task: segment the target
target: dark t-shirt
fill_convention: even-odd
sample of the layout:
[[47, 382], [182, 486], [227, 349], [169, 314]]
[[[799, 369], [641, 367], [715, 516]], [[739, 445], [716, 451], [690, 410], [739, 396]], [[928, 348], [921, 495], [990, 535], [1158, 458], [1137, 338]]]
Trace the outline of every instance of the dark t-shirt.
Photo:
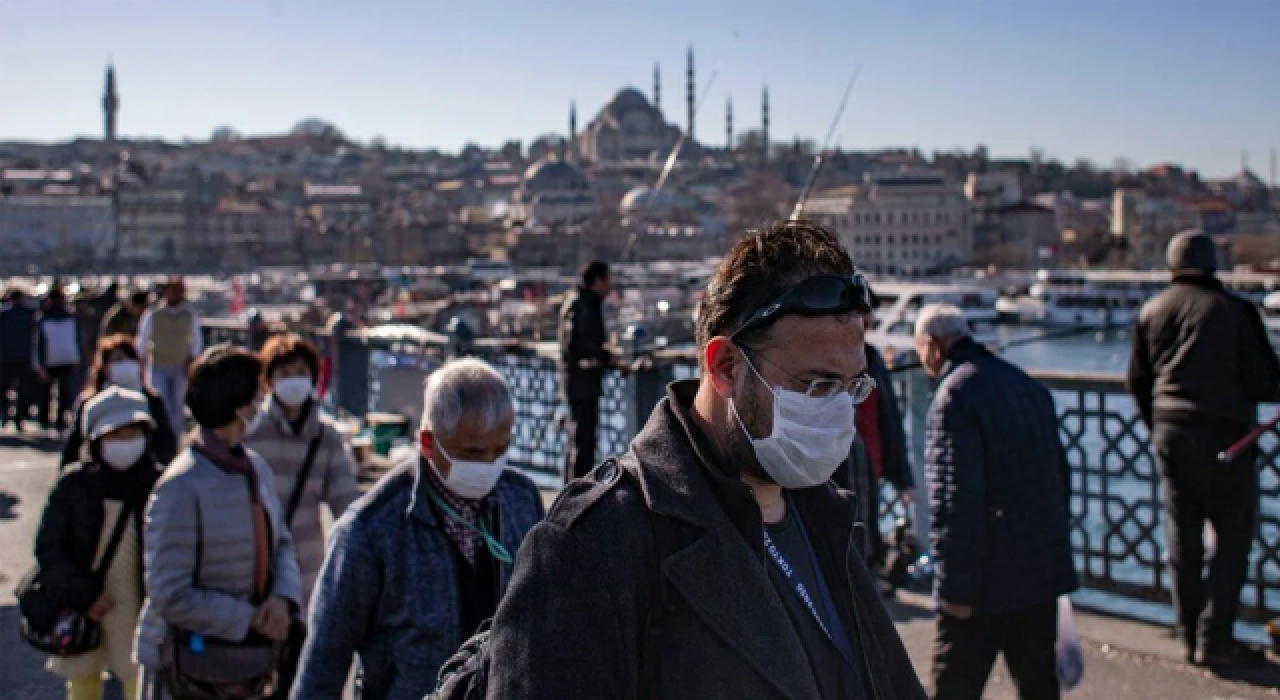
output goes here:
[[[766, 525], [766, 550], [770, 541], [793, 572], [789, 580], [772, 554], [766, 551], [766, 563], [771, 581], [781, 598], [806, 652], [823, 700], [865, 700], [866, 694], [857, 652], [852, 643], [852, 638], [839, 618], [813, 552], [793, 504], [789, 502], [785, 518], [777, 524]], [[803, 585], [813, 605], [812, 610], [797, 592], [797, 582]], [[847, 660], [827, 631], [842, 643], [852, 660]], [[822, 617], [822, 627], [815, 618], [813, 609]]]

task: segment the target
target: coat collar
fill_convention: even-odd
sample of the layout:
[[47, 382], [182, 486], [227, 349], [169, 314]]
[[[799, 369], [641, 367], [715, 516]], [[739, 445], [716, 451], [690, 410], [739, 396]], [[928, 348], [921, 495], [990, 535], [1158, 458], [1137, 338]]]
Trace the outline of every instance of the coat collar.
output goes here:
[[289, 438], [298, 437], [314, 438], [321, 430], [319, 414], [320, 408], [317, 402], [312, 400], [306, 416], [301, 433], [295, 436], [284, 408], [277, 399], [273, 396], [267, 400], [268, 407], [265, 419], [280, 436]]
[[[798, 700], [818, 697], [819, 693], [801, 642], [781, 600], [767, 573], [762, 541], [763, 525], [757, 505], [748, 488], [738, 479], [736, 467], [719, 463], [691, 416], [693, 397], [697, 389], [697, 381], [673, 383], [643, 430], [632, 443], [632, 454], [639, 463], [638, 478], [650, 511], [704, 528], [701, 536], [666, 559], [661, 566], [666, 577], [694, 609], [695, 613], [751, 666], [786, 697]], [[806, 505], [796, 505], [805, 513]]]
[[[424, 478], [422, 470], [429, 467], [416, 449], [412, 455], [400, 463], [412, 476], [412, 488], [406, 512], [406, 516], [429, 527], [436, 528], [443, 527], [429, 492], [431, 486], [429, 480]], [[500, 478], [492, 491], [483, 499], [480, 512], [489, 514], [496, 505], [500, 513], [510, 511], [510, 495], [504, 483], [505, 476]]]
[[950, 375], [960, 365], [973, 361], [985, 356], [990, 356], [990, 351], [970, 338], [963, 338], [956, 341], [950, 349], [947, 358], [938, 377], [939, 383]]

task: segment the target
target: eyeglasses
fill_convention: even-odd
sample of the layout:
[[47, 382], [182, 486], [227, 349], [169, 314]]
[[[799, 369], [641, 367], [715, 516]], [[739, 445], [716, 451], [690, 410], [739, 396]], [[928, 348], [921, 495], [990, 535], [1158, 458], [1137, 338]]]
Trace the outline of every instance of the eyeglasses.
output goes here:
[[770, 303], [754, 311], [730, 337], [735, 340], [752, 331], [766, 327], [786, 315], [816, 316], [854, 312], [865, 314], [872, 313], [873, 308], [871, 291], [864, 277], [859, 272], [847, 277], [832, 275], [813, 276], [799, 283]]
[[805, 386], [803, 393], [809, 397], [825, 399], [834, 397], [843, 391], [851, 396], [855, 405], [863, 403], [870, 395], [877, 385], [874, 379], [865, 375], [860, 375], [849, 380], [833, 378], [814, 379], [806, 382], [795, 377], [759, 352], [746, 346], [739, 345], [752, 370], [763, 383], [768, 384], [752, 363], [750, 355], [753, 355], [785, 376], [793, 387]]

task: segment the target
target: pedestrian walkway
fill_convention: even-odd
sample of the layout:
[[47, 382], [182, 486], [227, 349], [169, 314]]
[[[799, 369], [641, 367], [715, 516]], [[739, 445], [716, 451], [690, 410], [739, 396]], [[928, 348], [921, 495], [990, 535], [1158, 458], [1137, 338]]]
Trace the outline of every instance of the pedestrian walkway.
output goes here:
[[[1070, 700], [1204, 700], [1211, 699], [1252, 700], [1280, 697], [1280, 665], [1256, 671], [1228, 680], [1182, 662], [1180, 646], [1170, 637], [1166, 628], [1077, 611], [1086, 658], [1086, 679], [1080, 688], [1066, 697]], [[0, 434], [0, 677], [5, 685], [0, 697], [28, 700], [59, 700], [66, 695], [59, 680], [44, 670], [44, 659], [19, 640], [13, 588], [32, 562], [32, 542], [44, 501], [56, 473], [57, 455], [52, 442], [34, 442], [6, 432]], [[888, 606], [917, 669], [927, 680], [934, 626], [928, 598], [904, 594]], [[998, 665], [985, 696], [991, 700], [1016, 700], [1016, 693], [1004, 669]]]

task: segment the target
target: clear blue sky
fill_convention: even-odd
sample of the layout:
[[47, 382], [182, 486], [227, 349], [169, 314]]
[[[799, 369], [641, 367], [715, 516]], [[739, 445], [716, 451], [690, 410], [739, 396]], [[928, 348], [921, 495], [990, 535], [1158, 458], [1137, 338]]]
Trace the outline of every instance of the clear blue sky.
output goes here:
[[1280, 145], [1280, 3], [1273, 0], [902, 0], [883, 2], [561, 0], [1, 0], [0, 5], [0, 139], [56, 140], [101, 132], [100, 100], [106, 61], [114, 56], [121, 93], [120, 129], [124, 135], [205, 138], [220, 124], [251, 134], [281, 132], [308, 115], [325, 118], [359, 140], [382, 134], [391, 144], [456, 149], [468, 141], [489, 145], [566, 130], [568, 103], [576, 97], [583, 125], [613, 92], [629, 83], [649, 94], [655, 60], [663, 66], [663, 106], [672, 121], [684, 123], [685, 49], [694, 44], [700, 84], [714, 68], [720, 72], [696, 126], [701, 141], [723, 143], [725, 99], [733, 97], [737, 132], [759, 125], [760, 86], [770, 85], [774, 139], [823, 138], [847, 76], [860, 64], [864, 72], [835, 141], [846, 150], [915, 145], [926, 151], [987, 144], [993, 154], [1025, 156], [1033, 145], [1065, 161], [1084, 156], [1106, 166], [1122, 155], [1141, 165], [1165, 161], [1183, 162], [1211, 176], [1233, 173], [1246, 149], [1253, 169], [1267, 176], [1269, 148]]

